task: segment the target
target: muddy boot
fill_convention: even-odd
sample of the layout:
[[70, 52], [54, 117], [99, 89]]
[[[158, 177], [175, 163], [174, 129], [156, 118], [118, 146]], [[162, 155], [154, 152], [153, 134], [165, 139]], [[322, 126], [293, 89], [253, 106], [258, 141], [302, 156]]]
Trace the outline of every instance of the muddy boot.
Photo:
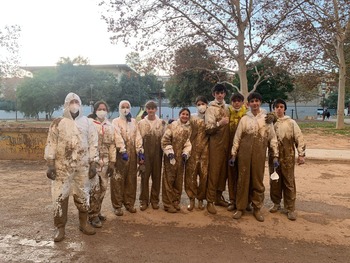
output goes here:
[[229, 204], [224, 198], [221, 193], [218, 195], [217, 196], [217, 200], [216, 198], [215, 205], [216, 205], [224, 207], [228, 207], [229, 205]]
[[176, 210], [179, 211], [181, 210], [181, 208], [178, 201], [175, 201], [173, 205]]
[[126, 210], [130, 212], [131, 213], [136, 213], [136, 210], [134, 206], [129, 205], [125, 205]]
[[165, 207], [164, 210], [169, 213], [177, 213], [177, 209], [175, 207], [171, 206], [169, 207]]
[[95, 228], [100, 228], [102, 227], [102, 223], [99, 217], [97, 216], [90, 219], [90, 224]]
[[243, 213], [243, 211], [239, 210], [237, 210], [233, 215], [233, 219], [240, 219], [242, 217]]
[[65, 227], [59, 227], [58, 229], [57, 227], [55, 233], [54, 238], [54, 242], [59, 242], [63, 240], [65, 236]]
[[198, 209], [203, 210], [205, 209], [203, 208], [205, 208], [203, 204], [203, 200], [199, 200], [198, 203]]
[[115, 209], [115, 213], [114, 211], [115, 215], [119, 216], [123, 216], [123, 210], [120, 208]]
[[187, 208], [188, 211], [192, 211], [194, 209], [195, 205], [195, 199], [193, 198], [194, 199], [190, 199], [190, 203]]
[[257, 221], [262, 222], [264, 221], [264, 217], [261, 212], [260, 209], [254, 208], [254, 213], [253, 211], [254, 217], [255, 217]]
[[208, 202], [207, 205], [207, 211], [211, 214], [216, 214], [217, 212], [216, 208], [215, 207], [214, 203], [210, 202]]
[[254, 209], [253, 208], [249, 202], [246, 208], [246, 211], [250, 212]]
[[151, 204], [153, 209], [155, 210], [159, 209], [159, 204], [157, 203], [153, 203]]
[[295, 221], [297, 216], [296, 215], [295, 211], [288, 211], [287, 214], [287, 218], [292, 221]]
[[140, 208], [141, 211], [145, 211], [148, 207], [147, 203], [141, 203]]
[[228, 211], [234, 211], [236, 207], [235, 206], [234, 202], [231, 200], [227, 208]]
[[88, 219], [88, 213], [86, 212], [80, 212], [79, 210], [79, 224], [80, 222], [79, 228], [84, 234], [88, 235], [92, 235], [96, 234], [96, 231], [89, 225], [87, 221]]
[[108, 218], [104, 215], [100, 214], [98, 216], [101, 222], [102, 221], [106, 221], [107, 219]]
[[269, 212], [274, 213], [275, 213], [279, 210], [281, 210], [281, 205], [279, 204], [275, 204], [270, 208]]

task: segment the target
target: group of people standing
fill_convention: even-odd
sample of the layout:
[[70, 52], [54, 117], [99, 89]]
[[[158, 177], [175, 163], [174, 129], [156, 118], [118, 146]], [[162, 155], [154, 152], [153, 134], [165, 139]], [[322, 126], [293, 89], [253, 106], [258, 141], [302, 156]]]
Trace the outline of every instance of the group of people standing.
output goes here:
[[[276, 100], [274, 106], [275, 114], [268, 114], [261, 108], [262, 96], [254, 91], [247, 98], [248, 111], [242, 95], [238, 93], [232, 95], [230, 105], [225, 104], [226, 88], [221, 84], [216, 84], [212, 90], [214, 100], [209, 103], [205, 97], [199, 95], [195, 102], [198, 113], [192, 114], [188, 108], [181, 109], [177, 120], [167, 123], [156, 116], [157, 104], [153, 101], [148, 101], [145, 105], [147, 115], [138, 122], [130, 114], [131, 105], [129, 101], [123, 100], [119, 103], [119, 116], [111, 122], [108, 119], [108, 104], [102, 100], [95, 103], [93, 113], [83, 117], [81, 100], [77, 94], [69, 93], [65, 99], [63, 116], [54, 120], [50, 126], [45, 151], [45, 158], [48, 166], [47, 175], [52, 181], [52, 195], [54, 206], [55, 243], [65, 238], [65, 226], [67, 221], [68, 199], [72, 193], [79, 215], [79, 228], [84, 234], [91, 235], [96, 233], [94, 228], [102, 227], [102, 222], [107, 219], [101, 212], [101, 208], [108, 184], [110, 180], [111, 202], [116, 216], [122, 216], [124, 212], [123, 207], [130, 213], [135, 213], [137, 182], [137, 175], [141, 177], [139, 202], [141, 211], [145, 211], [150, 205], [154, 209], [160, 209], [160, 190], [164, 210], [173, 214], [180, 210], [181, 196], [184, 188], [189, 200], [188, 210], [192, 212], [198, 202], [198, 209], [205, 209], [204, 200], [209, 214], [217, 214], [216, 206], [223, 206], [234, 213], [232, 217], [239, 220], [246, 210], [252, 210], [257, 221], [265, 221], [260, 209], [263, 205], [265, 188], [263, 182], [267, 149], [269, 149], [269, 159], [270, 173], [277, 172], [279, 176], [279, 181], [270, 180], [271, 198], [274, 204], [269, 212], [276, 212], [281, 209], [280, 203], [283, 197], [285, 209], [290, 220], [295, 220], [295, 198], [296, 194], [294, 173], [295, 147], [298, 152], [298, 164], [304, 163], [305, 145], [301, 132], [296, 122], [285, 115], [286, 103], [282, 100]], [[222, 196], [228, 185], [229, 202]], [[150, 177], [152, 184], [150, 188]]]

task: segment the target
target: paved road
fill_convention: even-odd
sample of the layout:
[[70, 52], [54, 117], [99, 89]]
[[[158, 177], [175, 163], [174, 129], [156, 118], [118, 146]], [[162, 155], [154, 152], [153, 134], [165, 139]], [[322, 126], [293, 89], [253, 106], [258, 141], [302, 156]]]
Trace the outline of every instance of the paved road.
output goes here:
[[306, 151], [306, 157], [307, 159], [318, 160], [326, 160], [330, 161], [334, 160], [341, 161], [345, 161], [349, 160], [350, 162], [350, 149], [348, 150], [344, 150], [324, 149], [312, 149], [308, 148]]

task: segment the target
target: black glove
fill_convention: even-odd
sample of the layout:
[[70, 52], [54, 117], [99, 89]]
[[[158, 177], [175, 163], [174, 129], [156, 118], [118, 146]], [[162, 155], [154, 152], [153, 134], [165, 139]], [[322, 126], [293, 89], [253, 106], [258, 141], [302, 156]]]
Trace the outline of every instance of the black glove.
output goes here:
[[96, 163], [94, 162], [90, 162], [89, 171], [88, 173], [89, 179], [95, 178], [93, 177], [97, 174]]
[[55, 162], [54, 160], [49, 160], [47, 163], [48, 168], [46, 174], [49, 179], [54, 180], [56, 179], [56, 173], [57, 175], [56, 171]]
[[274, 114], [276, 113], [270, 112], [266, 114], [265, 121], [267, 124], [276, 123], [277, 119], [277, 116]]
[[112, 177], [114, 173], [115, 167], [115, 162], [109, 162], [108, 167], [106, 173], [108, 176], [108, 177]]
[[233, 155], [232, 157], [229, 161], [229, 166], [233, 167], [235, 163], [235, 158]]
[[274, 158], [273, 160], [273, 164], [275, 169], [278, 168], [280, 164], [279, 163], [278, 158]]
[[175, 158], [174, 154], [170, 153], [169, 155], [168, 153], [168, 158], [171, 160]]
[[187, 154], [183, 153], [182, 155], [182, 159], [184, 164], [186, 163], [188, 158]]

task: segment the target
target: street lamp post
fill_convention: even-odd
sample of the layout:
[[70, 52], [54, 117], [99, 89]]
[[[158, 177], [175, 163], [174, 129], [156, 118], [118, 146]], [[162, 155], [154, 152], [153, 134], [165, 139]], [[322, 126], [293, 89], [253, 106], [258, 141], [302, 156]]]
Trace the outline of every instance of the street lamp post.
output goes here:
[[93, 84], [90, 84], [90, 102], [91, 112], [93, 112], [93, 103], [92, 96]]

